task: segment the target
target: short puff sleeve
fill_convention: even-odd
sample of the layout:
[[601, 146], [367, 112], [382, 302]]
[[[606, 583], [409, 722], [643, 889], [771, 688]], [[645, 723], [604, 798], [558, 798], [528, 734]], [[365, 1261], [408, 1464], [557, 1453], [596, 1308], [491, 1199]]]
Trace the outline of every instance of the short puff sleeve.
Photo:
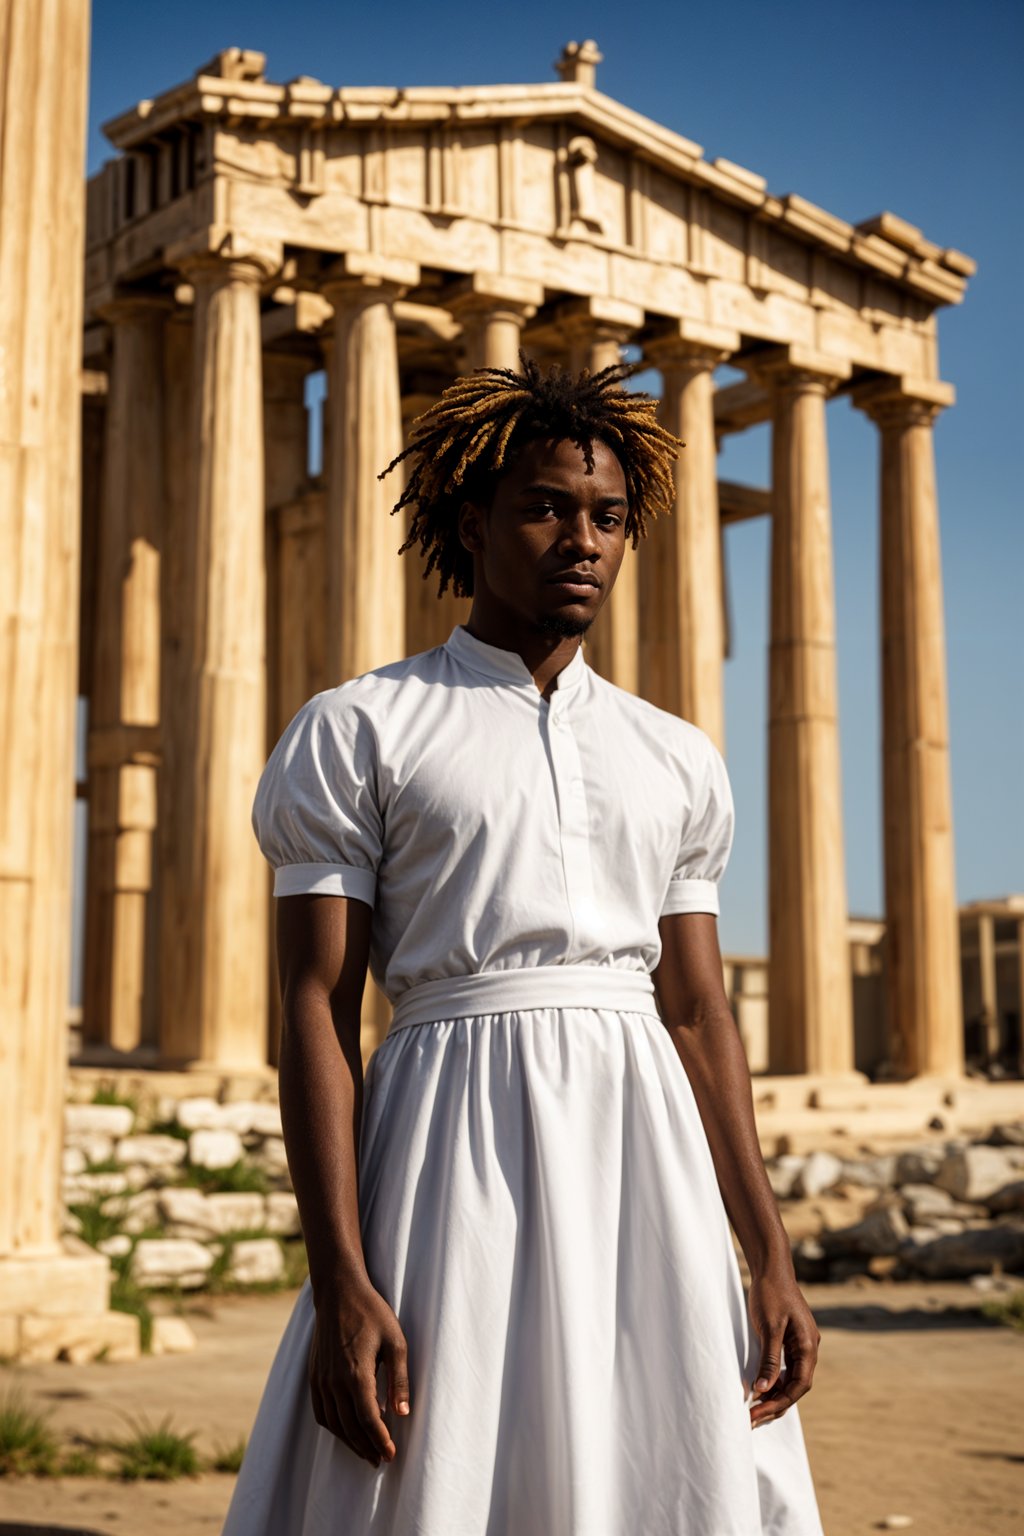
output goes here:
[[735, 818], [734, 802], [724, 759], [710, 738], [701, 732], [703, 769], [695, 774], [695, 788], [692, 805], [684, 820], [676, 863], [660, 916], [692, 912], [719, 913], [718, 885], [727, 865], [733, 841]]
[[274, 748], [260, 777], [252, 809], [252, 825], [262, 853], [274, 870], [274, 897], [308, 893], [352, 897], [373, 906], [376, 887], [376, 871], [382, 855], [383, 825], [376, 795], [376, 741], [368, 721], [339, 688], [317, 694], [298, 710]]

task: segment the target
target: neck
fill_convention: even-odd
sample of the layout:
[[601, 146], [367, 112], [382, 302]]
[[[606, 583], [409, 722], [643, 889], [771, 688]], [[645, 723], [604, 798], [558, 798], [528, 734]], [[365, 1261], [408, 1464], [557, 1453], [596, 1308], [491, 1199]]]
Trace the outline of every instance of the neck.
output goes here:
[[556, 677], [573, 659], [581, 644], [582, 636], [567, 637], [554, 635], [506, 609], [500, 609], [475, 597], [465, 626], [471, 635], [486, 644], [518, 653], [530, 671], [537, 687], [545, 698], [550, 697]]

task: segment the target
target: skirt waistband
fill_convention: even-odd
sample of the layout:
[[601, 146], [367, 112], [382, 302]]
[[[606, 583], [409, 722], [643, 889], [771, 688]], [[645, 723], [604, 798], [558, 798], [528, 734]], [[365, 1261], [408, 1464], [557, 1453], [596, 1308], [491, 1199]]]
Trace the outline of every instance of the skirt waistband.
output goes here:
[[597, 1008], [657, 1015], [653, 983], [649, 973], [597, 965], [569, 964], [467, 974], [427, 981], [410, 987], [396, 1000], [389, 1032], [411, 1025], [485, 1014], [551, 1007]]

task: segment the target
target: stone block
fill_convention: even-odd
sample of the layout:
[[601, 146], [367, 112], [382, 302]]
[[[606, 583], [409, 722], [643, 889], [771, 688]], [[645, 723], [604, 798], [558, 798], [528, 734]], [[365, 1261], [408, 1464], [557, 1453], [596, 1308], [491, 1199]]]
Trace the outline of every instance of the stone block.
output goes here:
[[90, 1204], [97, 1201], [101, 1203], [111, 1197], [125, 1194], [129, 1188], [128, 1180], [123, 1172], [85, 1173], [62, 1180], [62, 1197], [66, 1205], [81, 1203]]
[[173, 1169], [184, 1161], [188, 1150], [187, 1143], [180, 1138], [161, 1134], [141, 1134], [124, 1138], [117, 1144], [116, 1157], [119, 1163], [145, 1166], [149, 1168], [160, 1168]]
[[118, 1139], [130, 1134], [134, 1126], [135, 1112], [129, 1105], [70, 1104], [65, 1106], [64, 1119], [66, 1138], [89, 1135], [100, 1135]]
[[255, 1192], [238, 1193], [215, 1193], [206, 1197], [206, 1209], [215, 1235], [228, 1235], [237, 1231], [256, 1230], [264, 1228], [266, 1215], [265, 1196]]
[[159, 1218], [167, 1227], [168, 1235], [173, 1237], [202, 1239], [214, 1234], [213, 1220], [208, 1210], [208, 1197], [199, 1190], [188, 1187], [170, 1187], [159, 1191], [156, 1202]]
[[62, 1360], [76, 1365], [99, 1359], [117, 1363], [138, 1359], [141, 1353], [138, 1317], [122, 1312], [104, 1311], [97, 1314], [59, 1318], [28, 1316], [20, 1317], [17, 1356], [21, 1361], [37, 1363]]
[[124, 1232], [135, 1235], [158, 1226], [160, 1222], [160, 1216], [157, 1191], [146, 1190], [128, 1195], [119, 1205], [121, 1226]]
[[57, 1251], [52, 1254], [29, 1257], [5, 1257], [0, 1260], [0, 1315], [36, 1315], [50, 1317], [98, 1316], [106, 1312], [109, 1300], [110, 1268], [107, 1258], [95, 1252], [80, 1256]]
[[156, 1355], [179, 1354], [193, 1352], [197, 1346], [195, 1334], [185, 1319], [174, 1316], [159, 1316], [154, 1318], [151, 1341], [151, 1354]]
[[108, 1238], [101, 1240], [97, 1245], [97, 1250], [110, 1258], [123, 1257], [132, 1251], [132, 1237], [125, 1233], [117, 1233]]
[[999, 1213], [1024, 1211], [1024, 1180], [1014, 1180], [986, 1198], [985, 1203], [989, 1210]]
[[934, 1184], [908, 1184], [900, 1187], [899, 1193], [903, 1203], [905, 1212], [910, 1222], [928, 1224], [931, 1219], [937, 1217], [946, 1218], [957, 1217], [977, 1220], [983, 1213], [977, 1206], [958, 1202], [946, 1189]]
[[925, 1144], [901, 1153], [897, 1156], [895, 1171], [892, 1182], [900, 1185], [929, 1183], [934, 1181], [947, 1155], [946, 1148], [940, 1144]]
[[275, 1283], [284, 1277], [284, 1257], [279, 1243], [273, 1238], [241, 1240], [232, 1249], [228, 1269], [229, 1279], [242, 1284], [256, 1284]]
[[843, 1181], [849, 1183], [876, 1189], [888, 1188], [895, 1182], [897, 1159], [893, 1153], [859, 1159], [843, 1158]]
[[795, 1192], [800, 1195], [811, 1197], [821, 1194], [835, 1186], [845, 1174], [843, 1160], [831, 1153], [823, 1151], [814, 1151], [804, 1160], [795, 1182]]
[[960, 1200], [982, 1202], [1013, 1181], [1017, 1171], [1018, 1149], [980, 1145], [971, 1145], [952, 1149], [947, 1152], [934, 1181]]
[[285, 1144], [283, 1138], [277, 1137], [268, 1137], [261, 1147], [256, 1160], [265, 1171], [274, 1176], [287, 1175], [289, 1171]]
[[175, 1117], [178, 1124], [190, 1131], [205, 1129], [221, 1129], [222, 1106], [210, 1097], [185, 1098], [177, 1104]]
[[62, 1174], [66, 1177], [73, 1177], [83, 1172], [87, 1165], [87, 1157], [83, 1150], [77, 1147], [65, 1147], [62, 1153]]
[[211, 1252], [199, 1242], [191, 1239], [141, 1239], [136, 1245], [132, 1262], [132, 1275], [138, 1285], [143, 1288], [178, 1286], [184, 1289], [198, 1289], [204, 1284], [214, 1261]]
[[67, 1132], [65, 1136], [65, 1150], [71, 1149], [80, 1151], [84, 1156], [87, 1165], [105, 1162], [112, 1157], [115, 1143], [113, 1138], [99, 1133], [87, 1132], [81, 1133]]
[[269, 1193], [265, 1198], [265, 1225], [268, 1232], [281, 1237], [294, 1237], [301, 1236], [301, 1224], [296, 1196], [292, 1193], [287, 1191]]
[[232, 1166], [242, 1158], [244, 1149], [238, 1133], [232, 1130], [198, 1129], [191, 1134], [188, 1144], [188, 1158], [193, 1166], [214, 1170]]
[[821, 1243], [829, 1255], [857, 1254], [866, 1256], [894, 1254], [899, 1251], [909, 1235], [908, 1224], [898, 1203], [888, 1201], [866, 1212], [860, 1221], [846, 1227], [824, 1232], [821, 1236]]
[[1024, 1267], [1024, 1224], [1014, 1225], [993, 1223], [986, 1226], [971, 1228], [955, 1233], [941, 1235], [905, 1254], [906, 1263], [917, 1273], [932, 1279], [961, 1278], [994, 1270], [1018, 1270]]

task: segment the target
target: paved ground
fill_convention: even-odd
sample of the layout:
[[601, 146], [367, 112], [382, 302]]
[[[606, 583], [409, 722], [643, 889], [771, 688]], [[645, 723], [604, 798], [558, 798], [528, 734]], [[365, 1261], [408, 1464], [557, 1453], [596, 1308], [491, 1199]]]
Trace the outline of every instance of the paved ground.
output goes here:
[[[960, 1284], [900, 1285], [877, 1283], [867, 1289], [853, 1284], [804, 1288], [824, 1336], [816, 1381], [801, 1410], [827, 1536], [859, 1536], [880, 1529], [887, 1515], [909, 1515], [921, 1536], [1017, 1536], [1024, 1527], [1024, 1442], [1021, 1435], [1021, 1404], [1024, 1399], [1024, 1334], [985, 1324], [976, 1315], [977, 1294]], [[124, 1432], [124, 1414], [172, 1415], [179, 1427], [197, 1431], [203, 1449], [229, 1444], [248, 1431], [270, 1359], [293, 1302], [291, 1295], [219, 1299], [189, 1313], [200, 1345], [196, 1355], [143, 1360], [134, 1365], [40, 1366], [0, 1371], [0, 1393], [15, 1379], [35, 1402], [53, 1411], [54, 1424], [65, 1434], [101, 1437]], [[0, 1484], [0, 1536], [51, 1533], [74, 1536], [217, 1536], [230, 1495], [231, 1477], [210, 1475], [177, 1484], [122, 1485], [103, 1480], [6, 1480]]]

